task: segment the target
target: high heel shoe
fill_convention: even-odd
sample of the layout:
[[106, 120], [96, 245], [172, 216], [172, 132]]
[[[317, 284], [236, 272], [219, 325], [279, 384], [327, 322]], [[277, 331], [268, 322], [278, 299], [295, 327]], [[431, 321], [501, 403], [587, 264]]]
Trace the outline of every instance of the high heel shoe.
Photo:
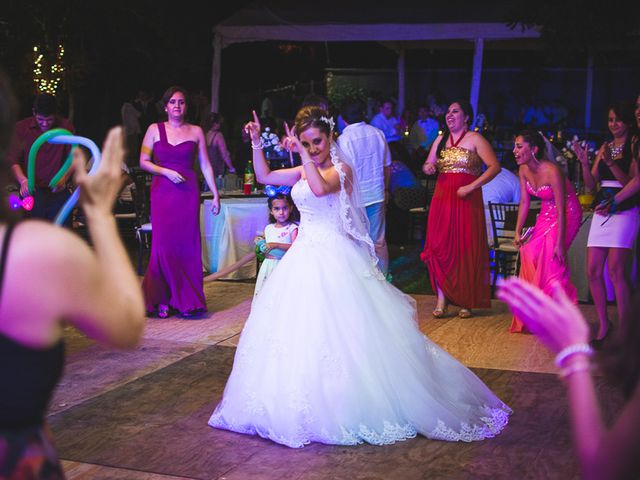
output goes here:
[[613, 330], [613, 326], [612, 322], [608, 320], [607, 323], [607, 330], [605, 334], [602, 338], [597, 338], [597, 337], [593, 339], [589, 342], [593, 349], [599, 349], [603, 347], [603, 346], [608, 340], [611, 336]]
[[473, 316], [473, 315], [470, 309], [463, 308], [459, 310], [458, 315], [459, 318], [469, 318]]
[[448, 312], [448, 306], [445, 305], [444, 307], [436, 307], [432, 312], [433, 317], [436, 318], [442, 318], [446, 316]]
[[167, 318], [169, 314], [169, 306], [167, 305], [162, 304], [158, 305], [158, 317], [161, 318]]

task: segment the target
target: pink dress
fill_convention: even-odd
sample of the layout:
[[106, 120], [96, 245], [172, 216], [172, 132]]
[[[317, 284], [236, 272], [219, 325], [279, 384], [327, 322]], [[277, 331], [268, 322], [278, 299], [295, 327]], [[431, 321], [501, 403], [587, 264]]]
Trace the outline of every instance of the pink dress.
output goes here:
[[[528, 193], [541, 199], [541, 211], [537, 217], [533, 232], [530, 238], [520, 249], [520, 268], [519, 277], [524, 280], [539, 287], [546, 293], [550, 293], [553, 282], [558, 281], [563, 287], [568, 297], [576, 303], [577, 293], [575, 286], [571, 283], [568, 262], [560, 263], [552, 257], [558, 233], [558, 216], [553, 191], [551, 185], [541, 185], [536, 192], [527, 180], [526, 185]], [[565, 179], [566, 207], [565, 249], [568, 250], [580, 227], [582, 216], [582, 211], [574, 189], [570, 182]], [[526, 328], [521, 321], [514, 316], [510, 328], [510, 332], [527, 332]]]

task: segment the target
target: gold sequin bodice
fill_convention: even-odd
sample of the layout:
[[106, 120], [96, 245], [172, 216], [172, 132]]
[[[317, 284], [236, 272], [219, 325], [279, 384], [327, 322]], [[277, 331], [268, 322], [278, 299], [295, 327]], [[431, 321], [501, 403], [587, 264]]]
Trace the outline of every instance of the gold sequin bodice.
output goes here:
[[482, 161], [476, 152], [460, 147], [448, 147], [443, 149], [437, 161], [437, 168], [439, 173], [465, 173], [476, 176], [482, 175]]

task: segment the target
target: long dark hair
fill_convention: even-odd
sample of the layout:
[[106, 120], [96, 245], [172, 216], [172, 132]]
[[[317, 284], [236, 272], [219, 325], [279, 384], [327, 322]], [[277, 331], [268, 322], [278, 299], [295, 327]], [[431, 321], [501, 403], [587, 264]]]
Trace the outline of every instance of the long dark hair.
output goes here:
[[273, 201], [278, 199], [285, 200], [288, 204], [290, 208], [290, 214], [288, 220], [290, 222], [299, 222], [299, 213], [290, 195], [291, 194], [277, 193], [277, 194], [268, 198], [269, 218], [269, 223], [276, 223], [276, 220], [271, 213]]
[[[467, 123], [468, 127], [472, 124], [474, 117], [474, 113], [473, 108], [469, 102], [465, 100], [457, 99], [450, 102], [449, 105], [450, 106], [455, 103], [459, 105], [461, 109], [468, 118]], [[450, 132], [447, 125], [445, 120], [442, 139], [439, 144], [436, 153], [436, 158], [440, 157], [442, 151], [445, 147], [450, 135]]]
[[626, 397], [631, 397], [640, 379], [640, 342], [640, 323], [637, 319], [640, 315], [640, 290], [634, 289], [628, 310], [620, 323], [622, 327], [613, 340], [598, 356], [598, 362], [607, 375], [619, 386]]
[[0, 71], [0, 221], [6, 222], [15, 220], [15, 214], [9, 209], [7, 195], [6, 197], [7, 187], [11, 179], [10, 166], [7, 162], [6, 156], [12, 139], [16, 116], [17, 108], [17, 102], [15, 98], [8, 78]]
[[216, 123], [220, 125], [222, 124], [223, 118], [221, 114], [217, 112], [210, 112], [205, 118], [202, 126], [204, 133], [208, 132], [212, 127]]
[[538, 153], [535, 157], [539, 160], [545, 158], [546, 158], [546, 146], [544, 140], [542, 136], [539, 132], [532, 128], [526, 128], [518, 133], [516, 136], [521, 136], [524, 141], [532, 148], [534, 147], [538, 147]]
[[632, 151], [632, 139], [638, 135], [637, 123], [635, 117], [633, 105], [626, 102], [620, 102], [618, 103], [610, 104], [606, 110], [608, 119], [609, 112], [613, 111], [618, 118], [626, 125], [628, 129], [626, 138], [622, 153], [622, 158], [626, 159], [630, 158], [634, 158]]

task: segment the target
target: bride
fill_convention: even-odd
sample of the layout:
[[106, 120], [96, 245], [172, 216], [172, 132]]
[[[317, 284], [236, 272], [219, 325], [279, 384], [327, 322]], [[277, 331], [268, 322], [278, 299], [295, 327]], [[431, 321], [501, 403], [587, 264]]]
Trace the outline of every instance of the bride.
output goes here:
[[415, 302], [386, 281], [378, 268], [363, 209], [359, 208], [359, 192], [353, 169], [332, 140], [333, 121], [324, 110], [313, 106], [300, 109], [291, 132], [288, 128], [284, 146], [301, 152], [302, 166], [270, 172], [261, 149], [259, 120], [255, 112], [246, 127], [252, 139], [254, 169], [259, 183], [292, 186], [292, 196], [302, 216], [297, 239], [254, 301], [239, 342], [232, 371], [221, 399], [207, 423], [212, 427], [261, 436], [290, 447], [301, 447], [312, 442], [345, 445], [364, 443], [383, 445], [414, 437], [418, 433], [433, 439], [452, 441], [475, 441], [495, 436], [506, 426], [511, 409], [496, 397], [477, 376], [419, 332]]

